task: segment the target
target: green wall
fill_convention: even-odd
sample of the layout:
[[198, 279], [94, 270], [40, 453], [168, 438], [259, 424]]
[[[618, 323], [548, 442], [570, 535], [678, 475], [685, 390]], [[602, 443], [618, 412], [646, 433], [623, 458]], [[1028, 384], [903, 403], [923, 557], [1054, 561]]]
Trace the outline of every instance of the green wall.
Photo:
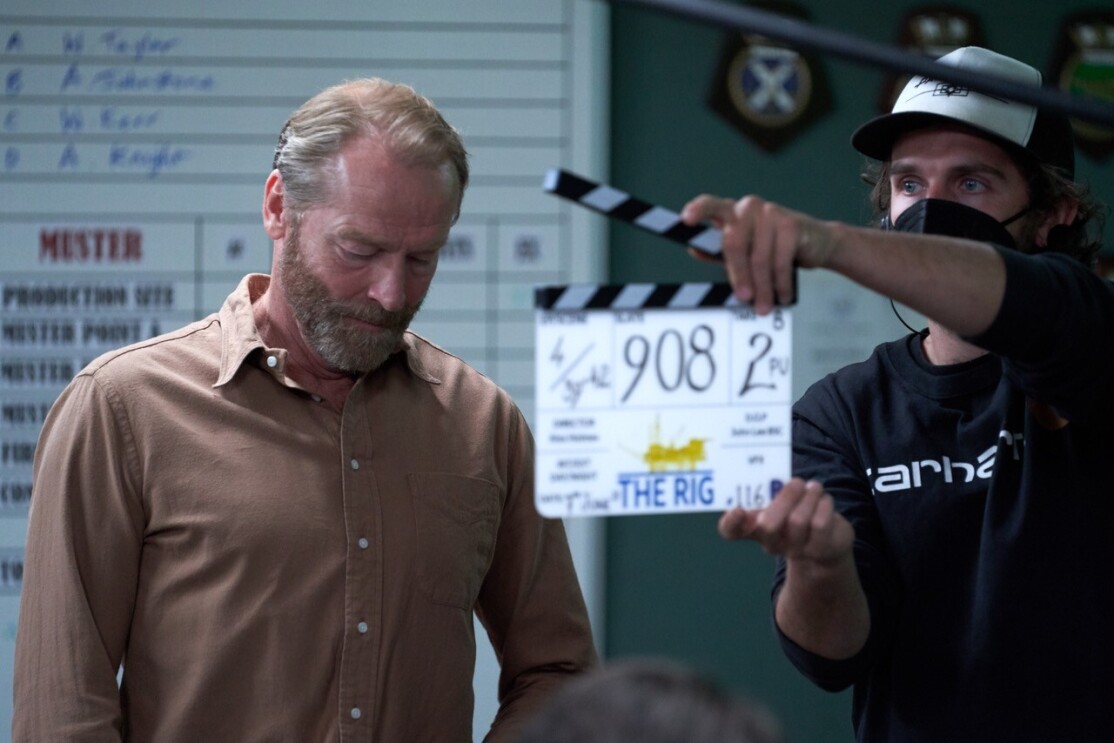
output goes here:
[[[708, 108], [705, 100], [727, 32], [653, 11], [621, 5], [612, 7], [611, 142], [610, 182], [641, 197], [676, 209], [700, 191], [738, 196], [751, 191], [821, 217], [861, 223], [867, 219], [866, 190], [857, 177], [863, 161], [846, 143], [853, 128], [872, 116], [886, 74], [830, 57], [820, 58], [831, 94], [830, 112], [774, 154], [763, 151]], [[769, 707], [780, 718], [792, 742], [852, 741], [849, 692], [833, 695], [818, 690], [802, 678], [783, 657], [772, 634], [768, 589], [774, 561], [751, 543], [724, 543], [715, 535], [716, 514], [614, 518], [608, 521], [606, 656], [613, 658], [638, 655], [663, 655], [690, 663]], [[1064, 15], [1100, 7], [1098, 3], [986, 0], [955, 3], [976, 13], [981, 20], [988, 46], [1046, 69]], [[612, 282], [710, 280], [722, 278], [718, 268], [698, 264], [667, 243], [622, 224], [610, 224], [610, 278]], [[812, 23], [884, 43], [894, 43], [903, 14], [921, 4], [899, 0], [869, 4], [847, 0], [804, 0]], [[1114, 159], [1101, 164], [1080, 155], [1078, 169], [1081, 180], [1089, 181], [1101, 199], [1114, 202]]]

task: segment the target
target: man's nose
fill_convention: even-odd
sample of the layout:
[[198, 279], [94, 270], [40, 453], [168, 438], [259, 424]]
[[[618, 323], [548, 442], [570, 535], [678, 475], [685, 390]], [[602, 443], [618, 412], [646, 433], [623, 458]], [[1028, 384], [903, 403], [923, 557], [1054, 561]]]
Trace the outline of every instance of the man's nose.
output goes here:
[[366, 296], [377, 301], [386, 311], [398, 311], [404, 308], [406, 301], [405, 260], [393, 255], [389, 260], [384, 261], [375, 267], [367, 289]]
[[946, 184], [940, 180], [934, 180], [927, 183], [924, 193], [924, 198], [945, 199], [950, 199]]

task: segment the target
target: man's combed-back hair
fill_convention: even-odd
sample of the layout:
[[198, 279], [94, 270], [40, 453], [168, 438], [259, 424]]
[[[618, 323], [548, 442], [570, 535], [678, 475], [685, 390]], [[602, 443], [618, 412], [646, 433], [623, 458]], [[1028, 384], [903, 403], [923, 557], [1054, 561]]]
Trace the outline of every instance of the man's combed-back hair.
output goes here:
[[346, 82], [326, 89], [307, 101], [293, 113], [281, 131], [274, 154], [273, 167], [279, 171], [283, 179], [285, 207], [297, 215], [329, 198], [331, 177], [338, 153], [352, 138], [364, 136], [377, 138], [406, 165], [436, 168], [449, 163], [457, 178], [458, 198], [462, 197], [469, 180], [468, 154], [458, 132], [446, 121], [429, 100], [405, 85], [392, 83], [378, 78], [366, 78]]

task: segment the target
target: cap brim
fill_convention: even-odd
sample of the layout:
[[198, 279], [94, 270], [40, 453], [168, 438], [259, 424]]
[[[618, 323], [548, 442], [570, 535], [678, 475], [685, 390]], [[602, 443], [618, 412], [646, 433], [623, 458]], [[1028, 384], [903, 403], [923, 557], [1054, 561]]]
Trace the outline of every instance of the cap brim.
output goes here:
[[947, 126], [969, 131], [999, 145], [1009, 153], [1013, 153], [1023, 161], [1046, 162], [1064, 169], [1070, 178], [1074, 176], [1074, 162], [1070, 124], [1066, 117], [1038, 116], [1038, 127], [1050, 129], [1056, 127], [1055, 132], [1037, 137], [1045, 145], [1041, 152], [1034, 152], [991, 131], [954, 118], [933, 113], [909, 111], [882, 115], [861, 125], [851, 136], [851, 144], [859, 152], [871, 158], [881, 161], [890, 161], [894, 144], [901, 135], [914, 130], [934, 126]]
[[953, 118], [933, 113], [919, 112], [900, 112], [881, 115], [865, 123], [856, 129], [851, 137], [851, 144], [858, 151], [867, 156], [880, 161], [886, 161], [890, 159], [893, 146], [897, 139], [906, 132], [935, 125], [960, 125], [986, 135], [996, 141], [1004, 141], [1000, 137], [963, 123]]

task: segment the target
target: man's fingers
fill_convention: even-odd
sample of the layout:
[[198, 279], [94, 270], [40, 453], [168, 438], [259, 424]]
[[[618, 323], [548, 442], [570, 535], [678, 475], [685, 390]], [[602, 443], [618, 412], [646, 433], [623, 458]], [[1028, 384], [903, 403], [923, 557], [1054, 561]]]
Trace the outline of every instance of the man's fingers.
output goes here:
[[732, 204], [732, 217], [723, 226], [723, 253], [729, 279], [737, 298], [744, 303], [752, 302], [755, 296], [754, 272], [751, 262], [751, 253], [755, 237], [754, 232], [756, 224], [753, 212], [756, 204], [754, 197], [746, 197]]
[[792, 510], [798, 498], [805, 492], [805, 482], [799, 478], [791, 478], [769, 505], [762, 509], [748, 510], [738, 507], [726, 511], [721, 517], [718, 525], [719, 533], [726, 539], [759, 539], [755, 531], [761, 522], [763, 530], [778, 529], [785, 519], [788, 512]]
[[823, 496], [823, 489], [817, 481], [809, 481], [805, 486], [804, 491], [797, 503], [787, 516], [782, 531], [782, 539], [789, 548], [800, 548], [807, 544], [812, 534], [814, 515]]
[[[793, 554], [805, 548], [811, 536], [812, 519], [819, 500], [823, 493], [822, 486], [814, 481], [806, 483], [796, 479], [796, 486], [790, 490], [791, 498], [782, 500], [786, 487], [781, 491], [771, 504], [759, 517], [754, 531], [757, 539], [769, 553], [786, 555]], [[780, 501], [781, 509], [771, 509]]]
[[801, 237], [798, 224], [791, 230], [781, 230], [778, 235], [778, 243], [775, 247], [773, 268], [777, 303], [785, 305], [793, 303], [795, 291], [794, 278], [795, 263]]
[[718, 526], [720, 535], [728, 540], [747, 539], [757, 542], [766, 552], [787, 557], [803, 557], [809, 559], [828, 559], [833, 551], [842, 549], [849, 536], [840, 532], [842, 519], [835, 511], [833, 499], [826, 492], [819, 481], [804, 481], [794, 477], [779, 493], [769, 506], [759, 510], [731, 509], [721, 516]]
[[735, 540], [748, 538], [753, 530], [755, 519], [754, 513], [738, 507], [736, 507], [725, 512], [721, 517], [718, 524], [718, 531], [722, 538], [729, 540]]
[[772, 270], [779, 226], [776, 220], [775, 206], [765, 201], [758, 209], [759, 215], [754, 228], [749, 257], [749, 264], [753, 288], [753, 301], [756, 313], [763, 316], [771, 310], [775, 302]]
[[682, 209], [681, 214], [682, 220], [687, 224], [694, 225], [702, 222], [709, 221], [721, 226], [732, 216], [733, 200], [706, 194], [701, 194], [688, 202]]
[[[710, 221], [722, 230], [722, 254], [728, 278], [738, 299], [742, 302], [752, 304], [759, 315], [767, 315], [777, 304], [789, 304], [795, 299], [794, 271], [798, 256], [802, 251], [816, 253], [823, 250], [818, 224], [776, 204], [751, 195], [735, 201], [705, 194], [688, 201], [680, 216], [689, 225]], [[817, 248], [811, 245], [809, 240], [818, 242]]]
[[822, 497], [819, 501], [812, 517], [812, 529], [818, 531], [829, 527], [835, 510], [834, 505], [834, 500], [830, 497]]

